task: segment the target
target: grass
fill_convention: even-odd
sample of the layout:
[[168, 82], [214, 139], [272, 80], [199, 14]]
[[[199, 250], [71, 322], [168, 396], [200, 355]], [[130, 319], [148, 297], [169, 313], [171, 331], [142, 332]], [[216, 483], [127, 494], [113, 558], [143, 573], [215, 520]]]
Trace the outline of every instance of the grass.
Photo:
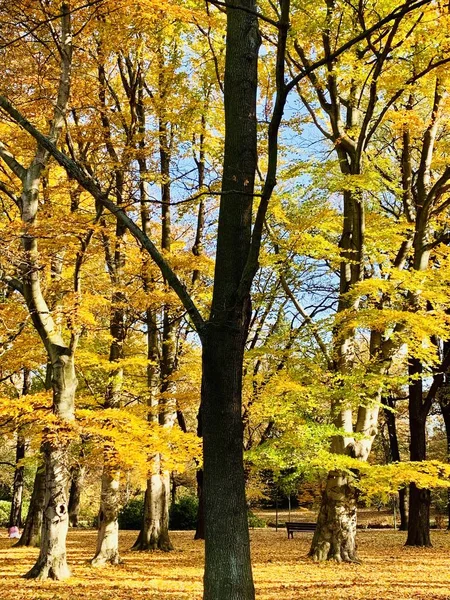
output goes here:
[[[405, 534], [400, 532], [362, 530], [358, 532], [359, 553], [363, 565], [313, 564], [306, 556], [311, 538], [311, 533], [295, 534], [295, 538], [288, 541], [284, 530], [261, 529], [251, 531], [254, 574], [258, 600], [349, 600], [450, 599], [450, 535], [445, 531], [432, 531], [433, 549], [404, 548]], [[5, 534], [0, 536], [0, 600], [201, 600], [202, 582], [203, 542], [194, 542], [192, 532], [172, 532], [172, 539], [176, 550], [170, 553], [136, 553], [129, 550], [136, 537], [136, 532], [122, 532], [121, 547], [123, 562], [119, 567], [91, 568], [87, 561], [94, 553], [96, 533], [91, 530], [79, 531], [71, 530], [68, 539], [68, 557], [73, 576], [67, 582], [38, 582], [19, 578], [35, 563], [37, 549], [12, 548]]]

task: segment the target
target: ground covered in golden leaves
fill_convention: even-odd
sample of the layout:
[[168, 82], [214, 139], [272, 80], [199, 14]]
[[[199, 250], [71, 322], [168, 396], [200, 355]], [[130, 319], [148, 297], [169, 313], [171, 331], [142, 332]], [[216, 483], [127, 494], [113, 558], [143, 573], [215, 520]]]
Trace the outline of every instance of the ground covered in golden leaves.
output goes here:
[[[338, 600], [407, 600], [450, 600], [450, 534], [445, 531], [434, 531], [432, 535], [433, 549], [404, 548], [405, 535], [401, 532], [364, 530], [358, 531], [359, 556], [364, 562], [360, 565], [313, 564], [306, 556], [311, 538], [311, 533], [296, 533], [294, 540], [288, 540], [284, 530], [261, 529], [251, 531], [254, 572], [258, 600]], [[170, 553], [136, 553], [129, 550], [136, 536], [136, 532], [123, 532], [121, 536], [122, 566], [92, 569], [87, 562], [94, 553], [96, 532], [71, 530], [68, 539], [68, 556], [73, 576], [66, 582], [40, 582], [25, 580], [20, 577], [32, 566], [37, 555], [37, 549], [15, 549], [4, 533], [0, 537], [0, 600], [200, 600], [203, 556], [203, 542], [193, 542], [192, 532], [172, 532], [172, 539], [176, 549]]]

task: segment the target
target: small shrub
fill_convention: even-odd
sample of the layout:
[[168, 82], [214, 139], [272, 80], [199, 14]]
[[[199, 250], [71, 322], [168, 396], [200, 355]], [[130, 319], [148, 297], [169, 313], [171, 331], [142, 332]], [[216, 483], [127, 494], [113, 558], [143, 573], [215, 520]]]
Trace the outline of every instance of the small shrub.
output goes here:
[[249, 510], [248, 513], [248, 524], [250, 528], [264, 528], [267, 526], [267, 522]]
[[118, 518], [119, 524], [119, 528], [125, 530], [140, 530], [142, 525], [144, 506], [144, 497], [139, 498], [135, 498], [131, 500], [120, 510]]
[[169, 528], [172, 530], [195, 530], [197, 525], [198, 499], [194, 496], [184, 496], [177, 502], [171, 506], [169, 514]]

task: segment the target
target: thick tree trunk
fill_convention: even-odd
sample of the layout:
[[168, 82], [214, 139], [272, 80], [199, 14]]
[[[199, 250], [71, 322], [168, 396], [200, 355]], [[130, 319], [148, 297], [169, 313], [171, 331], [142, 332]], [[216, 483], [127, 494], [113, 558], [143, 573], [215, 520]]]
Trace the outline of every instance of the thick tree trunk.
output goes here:
[[409, 489], [410, 498], [409, 499], [409, 515], [408, 534], [406, 544], [410, 546], [431, 547], [430, 530], [429, 524], [430, 518], [430, 511], [431, 495], [430, 490], [418, 488], [415, 483], [411, 483]]
[[41, 534], [45, 496], [45, 470], [44, 466], [39, 466], [36, 472], [30, 504], [23, 531], [21, 537], [15, 546], [27, 546], [40, 547]]
[[203, 353], [202, 409], [204, 460], [205, 529], [206, 535], [205, 554], [204, 600], [249, 600], [255, 598], [251, 567], [243, 459], [243, 427], [241, 413], [242, 366], [245, 337], [245, 327], [220, 326], [210, 323], [205, 337]]
[[71, 482], [69, 496], [69, 503], [68, 507], [69, 513], [69, 522], [72, 527], [78, 527], [78, 522], [80, 506], [81, 494], [82, 487], [84, 482], [85, 470], [83, 466], [78, 465], [72, 469]]
[[[30, 578], [63, 580], [71, 575], [66, 560], [66, 538], [69, 524], [68, 509], [68, 492], [70, 476], [69, 454], [68, 450], [69, 442], [64, 439], [64, 431], [54, 439], [54, 432], [48, 429], [43, 436], [48, 438], [43, 445], [45, 464], [45, 496], [40, 551], [36, 564], [24, 577]], [[58, 359], [52, 362], [52, 379], [54, 402], [54, 411], [61, 421], [70, 421], [74, 419], [74, 400], [77, 383], [74, 366], [73, 357], [69, 353], [67, 348], [60, 348], [61, 354]]]
[[120, 471], [116, 468], [108, 464], [110, 457], [105, 451], [105, 462], [102, 477], [101, 504], [98, 518], [99, 522], [96, 553], [91, 562], [92, 566], [101, 566], [107, 564], [118, 564], [120, 561], [118, 546], [118, 515], [120, 503], [119, 495], [120, 479]]
[[22, 511], [23, 492], [24, 480], [24, 466], [18, 463], [25, 457], [25, 441], [22, 435], [18, 434], [16, 446], [16, 466], [14, 474], [13, 490], [9, 522], [9, 527], [16, 527], [20, 528], [22, 525], [22, 517], [21, 519]]
[[[422, 397], [423, 393], [422, 378], [422, 364], [416, 359], [411, 359], [409, 366], [410, 377], [414, 377], [409, 386], [409, 412], [410, 434], [410, 461], [426, 461], [426, 421], [428, 412], [424, 412]], [[409, 514], [408, 533], [406, 545], [411, 546], [431, 546], [430, 531], [430, 509], [431, 495], [429, 490], [419, 488], [412, 482], [409, 488]]]
[[148, 479], [144, 503], [144, 511], [143, 524], [138, 538], [133, 547], [134, 550], [156, 550], [169, 551], [173, 549], [168, 532], [168, 509], [170, 501], [170, 475], [168, 471], [160, 472], [160, 456], [154, 458], [154, 467], [155, 473]]
[[316, 529], [309, 554], [316, 561], [322, 561], [331, 559], [340, 562], [358, 562], [356, 546], [357, 491], [348, 475], [340, 472], [330, 472], [327, 481], [323, 496]]

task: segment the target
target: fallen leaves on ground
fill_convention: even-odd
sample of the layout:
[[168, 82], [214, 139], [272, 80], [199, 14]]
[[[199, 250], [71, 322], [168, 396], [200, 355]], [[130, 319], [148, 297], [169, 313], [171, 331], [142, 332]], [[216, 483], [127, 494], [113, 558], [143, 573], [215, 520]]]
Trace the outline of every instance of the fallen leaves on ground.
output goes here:
[[[450, 600], [450, 534], [445, 531], [434, 531], [432, 535], [433, 549], [404, 548], [405, 534], [401, 532], [366, 530], [358, 532], [359, 553], [362, 565], [315, 564], [306, 557], [311, 539], [311, 533], [296, 533], [293, 540], [288, 540], [284, 530], [251, 530], [254, 574], [258, 600], [435, 600]], [[20, 577], [33, 565], [38, 553], [36, 549], [14, 548], [4, 534], [0, 538], [0, 600], [131, 600], [202, 600], [203, 542], [193, 540], [193, 532], [173, 532], [171, 536], [176, 550], [170, 553], [143, 553], [129, 551], [137, 532], [121, 532], [121, 552], [123, 563], [116, 567], [91, 568], [87, 560], [94, 555], [96, 532], [91, 530], [70, 530], [68, 540], [68, 557], [73, 576], [65, 582], [41, 582], [25, 580]]]

